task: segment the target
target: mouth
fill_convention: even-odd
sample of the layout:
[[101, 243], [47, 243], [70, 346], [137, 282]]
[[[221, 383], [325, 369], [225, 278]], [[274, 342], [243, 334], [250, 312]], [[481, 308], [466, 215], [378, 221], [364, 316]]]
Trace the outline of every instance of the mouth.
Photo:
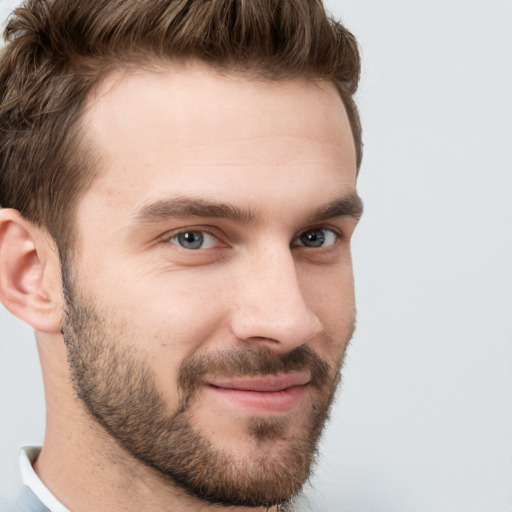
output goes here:
[[212, 379], [205, 383], [206, 388], [217, 398], [239, 409], [244, 409], [257, 414], [277, 414], [289, 412], [301, 403], [307, 391], [311, 376], [307, 373], [292, 373], [290, 374], [232, 378], [234, 379]]

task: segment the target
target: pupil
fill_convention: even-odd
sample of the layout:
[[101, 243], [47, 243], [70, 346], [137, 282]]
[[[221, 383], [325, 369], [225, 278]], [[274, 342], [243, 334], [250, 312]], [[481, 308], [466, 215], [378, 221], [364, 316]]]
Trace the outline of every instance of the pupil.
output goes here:
[[195, 249], [200, 248], [203, 242], [203, 234], [196, 232], [186, 232], [179, 235], [180, 240], [180, 244], [184, 247], [190, 249]]

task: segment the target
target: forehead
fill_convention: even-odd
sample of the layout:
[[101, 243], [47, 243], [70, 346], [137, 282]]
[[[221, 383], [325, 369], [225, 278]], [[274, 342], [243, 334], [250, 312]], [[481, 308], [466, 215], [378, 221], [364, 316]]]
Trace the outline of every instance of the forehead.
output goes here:
[[[116, 74], [105, 81], [89, 103], [84, 119], [85, 131], [99, 153], [99, 164], [96, 178], [86, 196], [95, 196], [99, 203], [112, 207], [121, 207], [128, 213], [147, 201], [167, 194], [214, 195], [215, 199], [232, 201], [234, 196], [248, 202], [259, 194], [274, 195], [278, 198], [314, 177], [329, 176], [337, 186], [354, 189], [356, 172], [354, 143], [344, 106], [333, 84], [302, 79], [279, 81], [254, 80], [231, 74], [222, 74], [203, 64], [171, 65], [157, 70]], [[341, 192], [332, 190], [335, 197]]]

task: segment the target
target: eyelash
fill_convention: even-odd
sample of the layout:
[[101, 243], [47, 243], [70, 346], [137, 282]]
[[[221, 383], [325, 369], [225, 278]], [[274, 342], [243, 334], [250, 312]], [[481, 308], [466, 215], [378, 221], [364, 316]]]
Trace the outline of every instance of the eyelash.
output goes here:
[[[204, 239], [204, 235], [205, 235], [214, 239], [218, 242], [219, 238], [215, 235], [207, 230], [203, 229], [186, 229], [175, 233], [171, 236], [166, 239], [170, 244], [174, 239], [178, 239], [180, 236], [188, 234], [200, 234]], [[183, 247], [181, 244], [177, 243], [174, 245], [178, 245], [182, 248], [186, 250], [191, 250], [206, 249], [201, 247], [195, 249]], [[209, 250], [209, 247], [205, 248]]]
[[[302, 247], [313, 249], [329, 248], [337, 244], [343, 237], [339, 230], [324, 226], [316, 227], [308, 228], [292, 239], [290, 246], [291, 248]], [[164, 242], [173, 244], [187, 251], [207, 250], [214, 247], [207, 247], [205, 248], [201, 246], [196, 248], [190, 248], [184, 247], [178, 242], [173, 243], [172, 241], [177, 238], [188, 233], [206, 235], [213, 238], [218, 242], [221, 242], [218, 236], [206, 229], [202, 228], [191, 228], [189, 229], [183, 229], [168, 236], [164, 240]], [[315, 231], [317, 232], [321, 231], [330, 233], [335, 238], [327, 245], [321, 245], [317, 247], [305, 245], [304, 243], [299, 243], [304, 236]]]
[[[328, 227], [322, 226], [324, 227], [318, 227], [310, 228], [304, 231], [297, 236], [294, 240], [300, 241], [302, 242], [301, 238], [310, 233], [319, 232], [321, 231], [325, 233], [330, 233], [333, 237], [332, 243], [326, 245], [322, 245], [318, 248], [325, 248], [334, 246], [342, 237], [339, 231]], [[308, 246], [302, 243], [298, 244], [294, 244], [291, 246], [306, 247], [313, 249], [317, 247], [313, 246]]]

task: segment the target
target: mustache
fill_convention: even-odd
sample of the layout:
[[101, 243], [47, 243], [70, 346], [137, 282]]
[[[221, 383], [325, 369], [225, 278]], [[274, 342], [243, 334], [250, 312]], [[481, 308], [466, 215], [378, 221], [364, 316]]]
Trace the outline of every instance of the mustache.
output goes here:
[[276, 352], [266, 347], [252, 348], [240, 348], [208, 354], [195, 355], [183, 362], [178, 375], [178, 381], [182, 405], [185, 409], [206, 376], [238, 377], [243, 376], [263, 376], [294, 372], [309, 372], [311, 376], [310, 385], [320, 390], [328, 386], [332, 386], [333, 368], [319, 357], [312, 349], [306, 346], [299, 346], [291, 351], [284, 353]]

